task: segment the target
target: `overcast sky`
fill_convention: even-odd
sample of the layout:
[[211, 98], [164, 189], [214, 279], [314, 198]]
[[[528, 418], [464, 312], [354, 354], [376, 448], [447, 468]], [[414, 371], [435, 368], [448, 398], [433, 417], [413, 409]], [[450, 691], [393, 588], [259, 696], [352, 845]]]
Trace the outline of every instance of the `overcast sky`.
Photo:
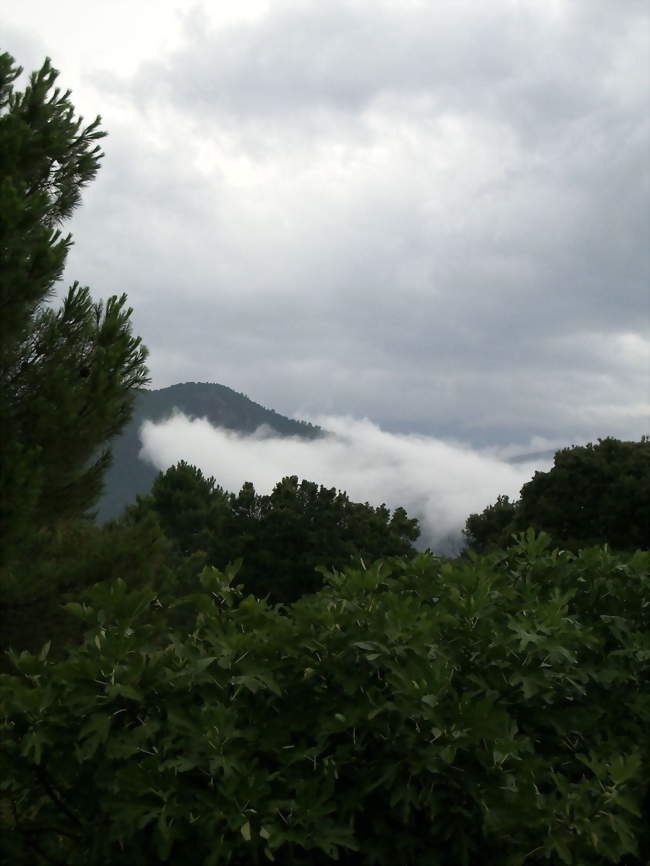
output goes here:
[[649, 430], [649, 27], [643, 0], [386, 0], [299, 2], [182, 3], [169, 0], [4, 1], [0, 7], [1, 46], [29, 71], [49, 55], [86, 118], [101, 113], [107, 131], [105, 164], [70, 226], [76, 238], [67, 273], [101, 296], [126, 291], [135, 310], [135, 325], [148, 347], [154, 387], [190, 380], [222, 382], [285, 414], [367, 417], [387, 431], [427, 434], [477, 446], [527, 443], [535, 436], [565, 443], [609, 435], [635, 439]]

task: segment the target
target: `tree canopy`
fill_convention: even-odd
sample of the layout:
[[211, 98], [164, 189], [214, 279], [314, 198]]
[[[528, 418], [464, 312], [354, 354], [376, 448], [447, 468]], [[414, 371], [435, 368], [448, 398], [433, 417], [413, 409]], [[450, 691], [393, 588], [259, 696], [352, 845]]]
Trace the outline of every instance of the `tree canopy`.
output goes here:
[[105, 304], [93, 301], [87, 288], [74, 283], [58, 308], [47, 304], [62, 273], [72, 239], [58, 228], [80, 203], [81, 190], [95, 177], [102, 154], [97, 142], [104, 135], [98, 118], [87, 126], [76, 115], [68, 94], [55, 86], [58, 73], [47, 60], [21, 93], [13, 88], [20, 71], [7, 53], [0, 56], [0, 408], [3, 446], [0, 467], [2, 498], [0, 505], [0, 547], [5, 555], [24, 528], [52, 523], [64, 516], [81, 514], [92, 506], [100, 491], [103, 473], [108, 463], [108, 452], [100, 447], [127, 422], [136, 390], [146, 382], [145, 351], [139, 339], [131, 335], [130, 314], [125, 295], [111, 297]]
[[247, 591], [280, 602], [293, 601], [301, 595], [318, 589], [323, 581], [317, 567], [342, 568], [354, 559], [370, 562], [380, 558], [415, 554], [413, 543], [419, 535], [417, 520], [409, 518], [402, 507], [391, 512], [384, 504], [378, 507], [352, 502], [344, 492], [292, 476], [283, 478], [268, 495], [258, 494], [250, 481], [244, 484], [238, 494], [227, 493], [211, 478], [205, 478], [199, 469], [182, 461], [157, 477], [148, 496], [139, 498], [136, 506], [127, 511], [127, 524], [154, 513], [166, 536], [172, 541], [181, 558], [203, 553], [195, 562], [225, 568], [229, 562], [242, 558], [240, 578]]
[[[0, 55], [0, 425], [0, 615], [13, 620], [35, 600], [35, 584], [26, 580], [26, 565], [34, 559], [32, 548], [38, 546], [44, 559], [44, 534], [57, 532], [64, 521], [82, 518], [97, 500], [110, 456], [106, 443], [127, 422], [136, 392], [147, 381], [146, 352], [138, 337], [133, 336], [125, 295], [113, 296], [104, 303], [92, 300], [89, 289], [75, 282], [58, 305], [52, 303], [55, 286], [62, 275], [72, 238], [59, 228], [80, 203], [82, 189], [95, 177], [102, 155], [98, 142], [103, 137], [99, 117], [87, 125], [77, 116], [69, 94], [56, 87], [57, 72], [47, 59], [21, 92], [14, 87], [21, 70], [7, 53]], [[42, 590], [56, 597], [57, 582], [36, 577]]]
[[522, 487], [519, 500], [513, 503], [504, 495], [481, 513], [470, 515], [466, 523], [465, 534], [470, 546], [480, 551], [507, 545], [513, 533], [532, 527], [549, 534], [555, 543], [571, 550], [590, 545], [607, 543], [613, 548], [622, 550], [647, 549], [650, 543], [650, 439], [644, 437], [639, 441], [622, 441], [609, 437], [592, 444], [562, 449], [556, 453], [553, 466], [549, 472], [536, 472], [532, 480]]

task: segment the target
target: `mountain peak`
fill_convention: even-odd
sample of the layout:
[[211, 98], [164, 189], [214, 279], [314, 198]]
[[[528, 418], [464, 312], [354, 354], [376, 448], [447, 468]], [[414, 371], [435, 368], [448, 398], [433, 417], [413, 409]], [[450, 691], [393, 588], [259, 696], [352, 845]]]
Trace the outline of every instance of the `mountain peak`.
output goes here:
[[140, 430], [145, 421], [163, 422], [178, 411], [192, 418], [206, 418], [211, 424], [250, 436], [262, 425], [285, 437], [293, 436], [312, 440], [324, 434], [316, 425], [286, 417], [251, 400], [247, 396], [219, 383], [199, 382], [186, 382], [152, 390], [143, 390], [136, 399], [131, 420], [122, 433], [112, 443], [113, 463], [106, 476], [104, 492], [97, 506], [98, 520], [102, 522], [117, 515], [125, 505], [135, 501], [136, 495], [147, 493], [159, 470], [138, 457], [141, 449]]

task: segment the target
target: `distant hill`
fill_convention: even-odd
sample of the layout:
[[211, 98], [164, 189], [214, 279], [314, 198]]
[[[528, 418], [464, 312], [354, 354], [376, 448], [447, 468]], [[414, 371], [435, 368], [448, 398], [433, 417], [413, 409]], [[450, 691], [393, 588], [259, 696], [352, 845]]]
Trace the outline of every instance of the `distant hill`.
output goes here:
[[558, 448], [548, 450], [531, 452], [516, 456], [508, 459], [507, 462], [514, 465], [524, 463], [554, 461], [553, 460]]
[[208, 419], [212, 424], [245, 434], [253, 434], [262, 424], [270, 427], [281, 436], [296, 436], [313, 440], [323, 434], [320, 428], [305, 422], [293, 420], [254, 402], [244, 395], [220, 384], [191, 382], [171, 386], [163, 389], [142, 392], [136, 400], [132, 419], [121, 435], [112, 442], [113, 463], [106, 476], [105, 491], [97, 506], [97, 520], [102, 522], [118, 514], [125, 505], [135, 501], [136, 495], [147, 493], [159, 470], [138, 457], [142, 446], [139, 436], [140, 427], [147, 420], [158, 422], [167, 419], [177, 410], [191, 417]]

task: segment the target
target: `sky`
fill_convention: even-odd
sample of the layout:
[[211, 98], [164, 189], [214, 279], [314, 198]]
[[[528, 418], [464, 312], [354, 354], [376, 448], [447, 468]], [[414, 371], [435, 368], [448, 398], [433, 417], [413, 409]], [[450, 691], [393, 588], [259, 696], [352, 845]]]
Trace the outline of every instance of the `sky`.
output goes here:
[[134, 310], [134, 326], [150, 350], [149, 364], [154, 388], [185, 381], [219, 381], [284, 414], [300, 417], [324, 416], [368, 423], [389, 434], [421, 436], [475, 450], [526, 451], [535, 443], [579, 443], [610, 435], [633, 440], [650, 431], [650, 196], [650, 22], [643, 0], [363, 0], [239, 0], [238, 4], [153, 1], [4, 0], [0, 12], [4, 47], [29, 71], [49, 55], [85, 118], [101, 114], [106, 131], [103, 167], [70, 224], [75, 240], [66, 272], [102, 297], [126, 291]]

